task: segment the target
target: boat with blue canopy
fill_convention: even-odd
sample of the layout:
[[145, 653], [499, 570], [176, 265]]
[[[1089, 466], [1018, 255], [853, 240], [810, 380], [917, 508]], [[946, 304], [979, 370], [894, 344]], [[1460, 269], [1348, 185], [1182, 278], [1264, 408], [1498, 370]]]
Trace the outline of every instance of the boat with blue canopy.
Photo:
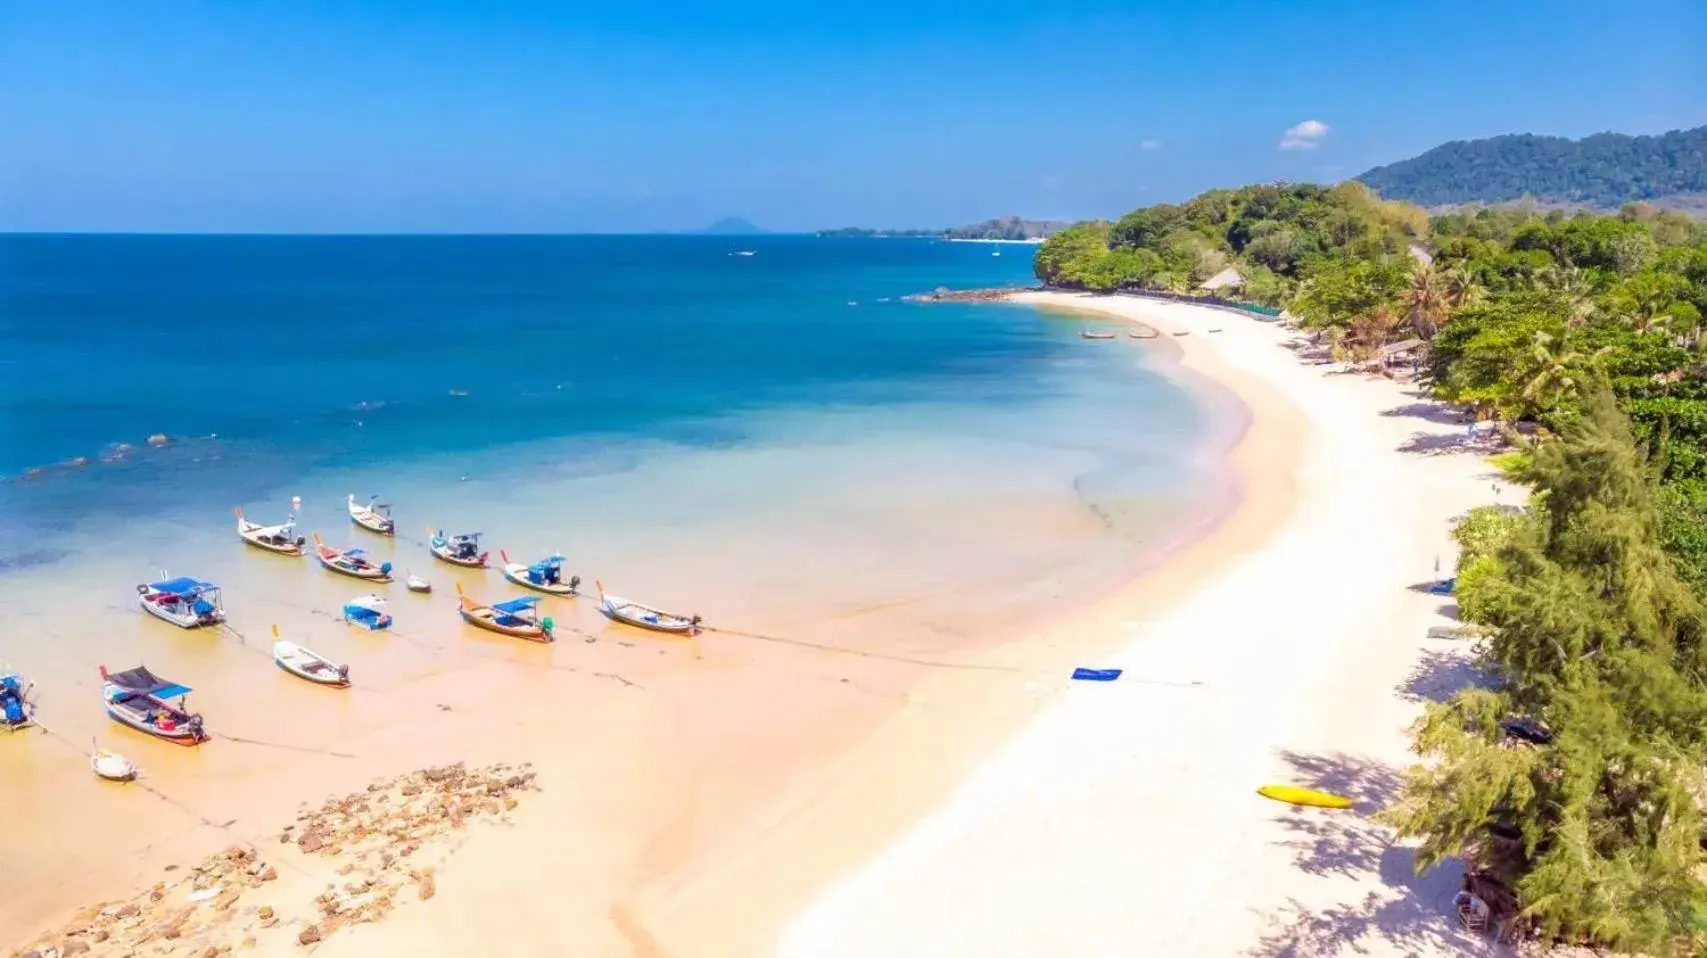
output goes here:
[[33, 708], [28, 698], [32, 685], [18, 673], [0, 664], [0, 728], [15, 730], [26, 728], [33, 724]]
[[392, 566], [390, 562], [374, 563], [363, 549], [354, 547], [341, 550], [326, 546], [316, 533], [313, 537], [316, 556], [324, 567], [332, 571], [360, 579], [379, 582], [390, 582]]
[[428, 530], [432, 534], [429, 543], [429, 549], [436, 558], [454, 565], [471, 568], [482, 568], [487, 565], [488, 553], [481, 550], [478, 543], [482, 533], [476, 532], [448, 536], [441, 530]]
[[392, 625], [393, 617], [385, 610], [386, 600], [376, 593], [356, 598], [345, 604], [342, 609], [342, 617], [346, 623], [373, 631], [382, 630]]
[[511, 599], [491, 605], [485, 605], [464, 595], [459, 583], [457, 587], [459, 613], [465, 622], [480, 628], [509, 636], [544, 642], [552, 641], [554, 625], [552, 618], [540, 616], [539, 606], [542, 600], [532, 596]]
[[225, 620], [220, 586], [189, 577], [168, 578], [162, 572], [162, 579], [156, 582], [138, 585], [139, 604], [148, 613], [185, 629], [218, 624]]
[[578, 594], [578, 587], [581, 581], [580, 576], [571, 576], [565, 581], [562, 570], [566, 557], [555, 553], [543, 559], [528, 565], [511, 562], [504, 550], [499, 550], [503, 563], [499, 569], [506, 579], [518, 585], [544, 593], [563, 596], [573, 596]]
[[[149, 735], [186, 745], [196, 745], [208, 739], [201, 716], [187, 711], [182, 702], [191, 689], [178, 683], [161, 678], [142, 666], [112, 674], [102, 665], [99, 670], [102, 696], [107, 712], [113, 720]], [[179, 699], [178, 705], [171, 704], [170, 699]]]

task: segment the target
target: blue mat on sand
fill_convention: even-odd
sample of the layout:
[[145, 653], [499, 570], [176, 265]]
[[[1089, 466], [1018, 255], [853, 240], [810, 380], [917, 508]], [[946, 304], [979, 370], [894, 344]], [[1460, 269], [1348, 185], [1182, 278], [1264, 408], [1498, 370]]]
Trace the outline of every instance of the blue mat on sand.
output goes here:
[[1072, 678], [1076, 680], [1105, 682], [1117, 679], [1122, 673], [1122, 669], [1094, 669], [1079, 667], [1074, 670]]

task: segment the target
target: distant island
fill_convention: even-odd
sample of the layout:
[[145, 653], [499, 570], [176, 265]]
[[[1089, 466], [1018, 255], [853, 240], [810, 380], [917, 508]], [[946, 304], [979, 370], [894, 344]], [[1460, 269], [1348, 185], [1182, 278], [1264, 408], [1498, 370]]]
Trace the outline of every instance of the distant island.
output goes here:
[[1389, 199], [1404, 200], [1431, 207], [1479, 203], [1488, 205], [1532, 198], [1542, 204], [1613, 210], [1632, 200], [1666, 207], [1707, 212], [1707, 126], [1650, 136], [1601, 133], [1578, 140], [1525, 134], [1446, 143], [1410, 159], [1372, 169], [1355, 178]]
[[821, 230], [816, 235], [823, 237], [923, 237], [962, 240], [1040, 241], [1049, 237], [1071, 224], [1065, 221], [1028, 219], [1017, 216], [1007, 216], [987, 220], [966, 226], [942, 229], [875, 229], [856, 227]]
[[760, 235], [770, 232], [759, 227], [748, 220], [738, 217], [726, 217], [717, 220], [708, 226], [698, 230], [688, 231], [700, 235]]

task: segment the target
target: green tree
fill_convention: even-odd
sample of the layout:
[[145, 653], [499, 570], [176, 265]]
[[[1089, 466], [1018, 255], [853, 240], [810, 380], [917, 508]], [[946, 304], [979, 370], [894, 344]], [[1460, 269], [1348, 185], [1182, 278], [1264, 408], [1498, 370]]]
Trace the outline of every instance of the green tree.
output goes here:
[[[1702, 686], [1704, 611], [1659, 544], [1650, 473], [1609, 388], [1587, 390], [1582, 415], [1556, 439], [1541, 442], [1520, 472], [1544, 507], [1490, 556], [1479, 558], [1470, 604], [1491, 632], [1480, 662], [1498, 686], [1467, 691], [1428, 711], [1416, 728], [1415, 746], [1428, 762], [1408, 772], [1406, 794], [1391, 817], [1405, 835], [1421, 837], [1420, 868], [1458, 855], [1516, 888], [1526, 917], [1546, 935], [1587, 938], [1617, 948], [1683, 954], [1707, 945], [1696, 917], [1707, 907], [1707, 892], [1694, 872], [1701, 864], [1703, 766], [1707, 764], [1707, 689]], [[1547, 745], [1512, 745], [1504, 729], [1511, 715], [1522, 716], [1549, 732]]]

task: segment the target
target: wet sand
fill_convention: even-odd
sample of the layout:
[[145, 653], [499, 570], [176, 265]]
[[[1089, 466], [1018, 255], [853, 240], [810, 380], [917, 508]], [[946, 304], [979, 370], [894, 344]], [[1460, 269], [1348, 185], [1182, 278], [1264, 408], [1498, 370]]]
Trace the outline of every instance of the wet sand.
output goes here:
[[[433, 577], [432, 598], [387, 589], [399, 623], [391, 633], [352, 630], [327, 614], [368, 587], [314, 564], [248, 550], [230, 534], [190, 535], [172, 518], [127, 524], [124, 544], [89, 548], [70, 566], [37, 568], [0, 579], [0, 625], [41, 645], [25, 647], [48, 733], [12, 737], [0, 752], [0, 792], [12, 820], [32, 823], [0, 851], [0, 925], [10, 946], [84, 905], [120, 898], [231, 844], [268, 843], [299, 806], [430, 765], [532, 762], [542, 789], [504, 828], [483, 830], [440, 865], [434, 902], [329, 937], [315, 947], [328, 954], [414, 953], [755, 954], [817, 885], [879, 846], [1055, 689], [1077, 655], [1067, 622], [1213, 523], [1237, 492], [1219, 465], [1226, 436], [1204, 448], [1197, 498], [1046, 493], [1019, 445], [972, 490], [931, 460], [960, 453], [935, 445], [871, 463], [827, 448], [788, 509], [771, 510], [745, 476], [777, 467], [763, 452], [705, 459], [693, 488], [659, 496], [652, 534], [637, 537], [598, 482], [576, 484], [573, 502], [540, 483], [523, 490], [492, 478], [411, 490], [394, 542], [349, 529], [340, 492], [367, 488], [352, 476], [305, 491], [305, 528]], [[631, 597], [701, 614], [718, 630], [694, 639], [661, 637], [606, 623], [589, 600], [546, 599], [560, 641], [544, 647], [475, 631], [455, 618], [453, 582], [484, 598], [515, 594], [498, 576], [434, 564], [420, 547], [428, 518], [455, 523], [478, 501], [490, 544], [520, 560], [558, 547], [572, 556], [569, 569]], [[178, 749], [114, 726], [99, 710], [96, 668], [141, 664], [195, 688], [189, 699], [216, 738], [202, 749]], [[131, 587], [165, 562], [173, 572], [215, 577], [226, 589], [233, 630], [184, 632], [136, 612]], [[352, 667], [354, 689], [312, 687], [275, 669], [267, 653], [273, 623], [287, 636]], [[143, 766], [143, 781], [123, 787], [93, 781], [80, 750], [95, 738]], [[640, 470], [609, 479], [617, 486], [665, 489], [665, 480]], [[270, 522], [283, 503], [251, 503], [250, 516]], [[1189, 553], [1152, 580], [1163, 584], [1190, 567]], [[534, 513], [539, 500], [565, 503], [544, 523]], [[283, 933], [257, 949], [297, 949]], [[729, 504], [734, 518], [691, 524]], [[1237, 409], [1224, 393], [1209, 391], [1204, 402]]]

